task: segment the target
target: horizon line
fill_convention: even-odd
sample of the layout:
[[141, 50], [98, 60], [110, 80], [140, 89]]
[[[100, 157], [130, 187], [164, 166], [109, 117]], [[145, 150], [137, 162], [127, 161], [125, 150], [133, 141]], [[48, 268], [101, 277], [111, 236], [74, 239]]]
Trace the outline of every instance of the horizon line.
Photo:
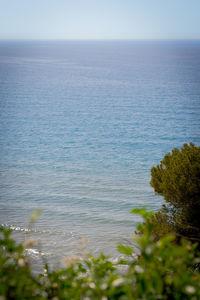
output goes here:
[[200, 41], [200, 37], [198, 38], [132, 38], [128, 39], [118, 38], [109, 38], [111, 39], [106, 38], [98, 39], [100, 38], [95, 39], [91, 38], [91, 39], [80, 38], [74, 39], [75, 38], [70, 39], [64, 38], [25, 38], [0, 38], [0, 41]]

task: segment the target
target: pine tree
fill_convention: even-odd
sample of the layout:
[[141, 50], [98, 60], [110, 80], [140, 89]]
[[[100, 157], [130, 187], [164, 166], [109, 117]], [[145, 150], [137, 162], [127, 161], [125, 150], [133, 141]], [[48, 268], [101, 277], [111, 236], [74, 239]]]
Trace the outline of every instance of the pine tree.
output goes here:
[[196, 147], [193, 143], [188, 144], [184, 144], [181, 149], [174, 148], [171, 153], [166, 154], [160, 164], [151, 169], [151, 180], [150, 184], [154, 188], [155, 192], [163, 196], [166, 202], [161, 211], [156, 214], [154, 218], [156, 225], [155, 229], [158, 231], [158, 236], [163, 234], [166, 231], [171, 231], [176, 232], [177, 236], [184, 236], [193, 241], [200, 241], [200, 147]]

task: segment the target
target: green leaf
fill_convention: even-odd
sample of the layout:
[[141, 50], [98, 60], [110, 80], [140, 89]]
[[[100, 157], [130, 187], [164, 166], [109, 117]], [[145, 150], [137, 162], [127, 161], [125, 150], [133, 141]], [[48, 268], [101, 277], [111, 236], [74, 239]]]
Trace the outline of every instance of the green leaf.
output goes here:
[[36, 222], [42, 212], [42, 209], [40, 208], [36, 209], [30, 216], [30, 222], [32, 223]]
[[133, 251], [133, 249], [131, 247], [127, 246], [126, 246], [119, 244], [118, 246], [117, 244], [118, 251], [119, 251], [124, 254], [127, 255], [132, 255]]
[[153, 216], [154, 214], [154, 213], [150, 211], [151, 212], [147, 212], [146, 207], [142, 207], [144, 208], [135, 208], [131, 210], [131, 213], [140, 215], [145, 219], [146, 219]]

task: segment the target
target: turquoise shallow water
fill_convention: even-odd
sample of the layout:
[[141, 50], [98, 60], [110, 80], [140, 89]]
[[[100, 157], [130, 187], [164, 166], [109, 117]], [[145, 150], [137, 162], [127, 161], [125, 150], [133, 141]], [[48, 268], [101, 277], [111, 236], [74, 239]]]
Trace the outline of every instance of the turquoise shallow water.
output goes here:
[[[133, 235], [138, 218], [129, 214], [130, 208], [146, 206], [154, 211], [161, 207], [162, 199], [155, 195], [149, 184], [150, 178], [150, 168], [161, 160], [164, 154], [174, 147], [180, 147], [183, 143], [191, 141], [200, 145], [200, 41], [139, 41], [53, 42], [42, 41], [38, 42], [0, 41], [0, 60], [1, 156], [0, 223], [13, 228], [17, 239], [23, 240], [24, 232], [27, 228], [29, 215], [35, 209], [39, 207], [43, 208], [43, 214], [35, 225], [31, 234], [41, 241], [42, 252], [53, 262], [58, 263], [64, 255], [78, 252], [77, 245], [83, 235], [89, 238], [88, 251], [95, 253], [102, 251], [115, 257], [119, 256], [114, 245]], [[31, 255], [37, 258], [37, 248], [31, 250]]]

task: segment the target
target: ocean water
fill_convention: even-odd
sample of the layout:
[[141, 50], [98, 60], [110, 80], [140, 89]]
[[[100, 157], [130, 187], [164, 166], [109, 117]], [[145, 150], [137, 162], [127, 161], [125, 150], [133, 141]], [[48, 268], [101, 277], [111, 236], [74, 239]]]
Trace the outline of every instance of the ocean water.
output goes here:
[[[116, 259], [119, 255], [116, 249], [116, 243], [126, 243], [132, 236], [139, 218], [129, 213], [132, 208], [145, 206], [149, 209], [156, 211], [161, 207], [163, 199], [155, 194], [149, 183], [151, 167], [159, 163], [163, 156], [174, 147], [181, 147], [183, 143], [193, 142], [200, 146], [200, 41], [0, 41], [0, 126], [1, 132], [0, 169], [1, 175], [0, 188], [0, 223], [14, 229], [14, 237], [19, 241], [24, 241], [24, 235], [35, 238], [40, 242], [28, 251], [37, 263], [42, 256], [51, 264], [57, 266], [65, 256], [80, 252], [77, 246], [82, 238], [86, 236], [88, 240], [87, 250], [95, 255], [102, 251]], [[44, 212], [30, 230], [29, 215], [40, 206]]]

